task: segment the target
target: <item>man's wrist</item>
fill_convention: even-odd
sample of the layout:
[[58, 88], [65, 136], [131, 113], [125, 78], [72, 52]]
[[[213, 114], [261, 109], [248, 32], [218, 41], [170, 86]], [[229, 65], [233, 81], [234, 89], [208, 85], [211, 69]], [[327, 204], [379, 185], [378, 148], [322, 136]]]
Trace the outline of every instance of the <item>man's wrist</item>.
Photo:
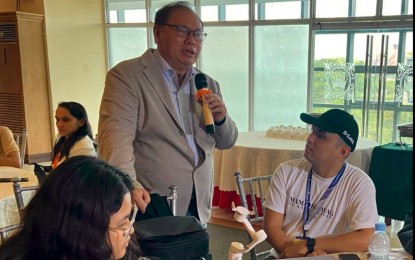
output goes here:
[[222, 120], [218, 122], [214, 122], [214, 123], [216, 126], [220, 126], [225, 122], [226, 118], [226, 115]]
[[315, 243], [315, 239], [313, 238], [307, 238], [306, 243], [307, 251], [307, 255], [313, 252], [314, 251]]

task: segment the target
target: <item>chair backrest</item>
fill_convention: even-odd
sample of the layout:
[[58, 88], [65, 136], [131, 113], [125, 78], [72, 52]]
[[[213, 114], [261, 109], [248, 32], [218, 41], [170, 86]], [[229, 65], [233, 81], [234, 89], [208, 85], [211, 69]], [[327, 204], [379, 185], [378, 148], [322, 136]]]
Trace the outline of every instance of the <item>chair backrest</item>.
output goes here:
[[27, 140], [27, 129], [23, 129], [22, 132], [13, 132], [14, 138], [16, 142], [16, 143], [19, 147], [20, 151], [20, 168], [23, 168], [24, 164], [25, 156], [26, 152]]
[[21, 226], [20, 222], [19, 224], [16, 224], [0, 228], [0, 245], [6, 240], [9, 235], [13, 232], [17, 230], [21, 227]]
[[21, 187], [19, 181], [20, 183], [20, 178], [19, 180], [13, 181], [13, 188], [16, 201], [17, 208], [21, 217], [25, 206], [22, 193], [26, 191], [37, 191], [39, 188], [39, 186], [35, 186]]
[[167, 196], [167, 200], [169, 203], [170, 208], [174, 217], [175, 216], [177, 215], [177, 191], [178, 187], [174, 185], [171, 185], [169, 188], [171, 191], [169, 196]]
[[[263, 222], [263, 216], [264, 208], [263, 204], [265, 200], [266, 192], [269, 186], [272, 176], [272, 175], [259, 176], [255, 177], [246, 178], [242, 178], [240, 172], [236, 171], [234, 174], [241, 203], [241, 207], [242, 206], [248, 209], [252, 209], [254, 213], [253, 217], [247, 217], [251, 224], [252, 223]], [[251, 260], [256, 260], [258, 257], [270, 254], [270, 250], [264, 251], [257, 254], [255, 248], [250, 251]], [[250, 243], [252, 238], [248, 235]], [[250, 203], [248, 203], [247, 197], [250, 197], [249, 200]], [[247, 193], [245, 190], [246, 186], [248, 188]]]
[[16, 201], [16, 203], [20, 218], [20, 222], [17, 224], [15, 224], [0, 228], [0, 244], [4, 242], [10, 234], [19, 229], [21, 226], [23, 211], [25, 206], [24, 203], [22, 192], [28, 191], [32, 191], [36, 190], [40, 187], [38, 186], [21, 187], [20, 184], [21, 179], [16, 177], [14, 181], [13, 179], [13, 188]]

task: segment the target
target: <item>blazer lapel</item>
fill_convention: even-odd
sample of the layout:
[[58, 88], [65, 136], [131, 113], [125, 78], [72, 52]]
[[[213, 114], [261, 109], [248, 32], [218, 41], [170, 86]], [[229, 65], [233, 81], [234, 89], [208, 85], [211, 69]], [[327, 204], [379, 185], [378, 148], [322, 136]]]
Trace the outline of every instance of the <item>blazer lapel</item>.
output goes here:
[[167, 90], [168, 88], [164, 80], [160, 75], [162, 75], [162, 71], [161, 71], [160, 67], [154, 57], [152, 50], [148, 50], [142, 57], [142, 63], [145, 68], [143, 72], [147, 78], [149, 83], [154, 89], [172, 118], [178, 127], [183, 130], [175, 108], [168, 91]]

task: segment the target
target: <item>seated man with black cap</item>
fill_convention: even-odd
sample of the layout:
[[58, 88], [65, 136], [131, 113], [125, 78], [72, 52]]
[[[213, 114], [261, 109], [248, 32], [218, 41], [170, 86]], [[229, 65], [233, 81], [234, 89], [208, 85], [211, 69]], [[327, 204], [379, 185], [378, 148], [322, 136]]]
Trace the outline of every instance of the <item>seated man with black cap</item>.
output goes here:
[[312, 125], [312, 131], [307, 139], [304, 155], [305, 158], [288, 161], [280, 165], [276, 170], [271, 181], [265, 201], [264, 229], [268, 237], [268, 242], [273, 246], [272, 255], [268, 259], [322, 255], [341, 252], [367, 252], [370, 237], [374, 231], [374, 226], [378, 219], [375, 194], [375, 187], [371, 179], [364, 171], [345, 162], [350, 153], [355, 149], [359, 133], [358, 126], [353, 116], [343, 110], [331, 109], [317, 117], [304, 113], [300, 115], [301, 120]]

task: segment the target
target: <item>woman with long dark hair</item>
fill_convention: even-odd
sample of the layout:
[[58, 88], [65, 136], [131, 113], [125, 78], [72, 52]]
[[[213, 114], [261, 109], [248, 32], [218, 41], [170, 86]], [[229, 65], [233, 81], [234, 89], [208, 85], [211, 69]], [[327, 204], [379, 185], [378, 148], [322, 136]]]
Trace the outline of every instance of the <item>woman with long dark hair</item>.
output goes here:
[[119, 259], [123, 257], [130, 242], [130, 236], [134, 231], [132, 225], [138, 208], [132, 202], [130, 191], [133, 187], [129, 176], [112, 166], [94, 157], [88, 156], [75, 156], [67, 159], [51, 173], [24, 210], [22, 229], [0, 245], [0, 259], [80, 259], [84, 260], [93, 259]]
[[59, 132], [53, 149], [52, 164], [52, 168], [55, 168], [66, 159], [73, 156], [82, 155], [97, 156], [91, 128], [85, 108], [80, 104], [76, 102], [60, 102], [55, 112], [56, 126]]

